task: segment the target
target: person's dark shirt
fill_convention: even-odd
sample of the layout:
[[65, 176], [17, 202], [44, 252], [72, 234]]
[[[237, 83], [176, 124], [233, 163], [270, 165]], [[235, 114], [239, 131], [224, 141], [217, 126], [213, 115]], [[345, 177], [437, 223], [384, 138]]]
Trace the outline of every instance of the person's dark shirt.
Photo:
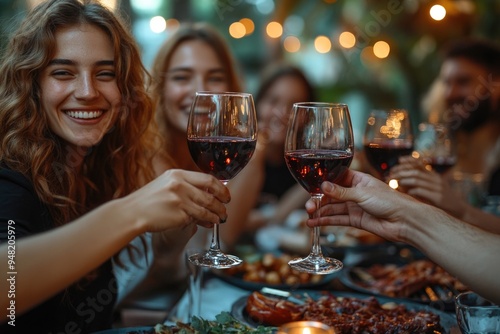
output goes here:
[[488, 186], [488, 195], [491, 196], [500, 196], [500, 168], [498, 168], [492, 173]]
[[[112, 270], [111, 261], [106, 261], [96, 272], [98, 276], [94, 279], [84, 279], [22, 315], [15, 310], [8, 310], [7, 322], [0, 324], [0, 333], [87, 333], [110, 328], [112, 321], [112, 313], [116, 298], [117, 286]], [[20, 173], [4, 168], [0, 168], [0, 240], [2, 244], [7, 243], [12, 254], [11, 259], [16, 262], [14, 250], [18, 250], [18, 242], [24, 237], [40, 233], [55, 228], [47, 208], [38, 198], [30, 181]], [[12, 293], [1, 298], [9, 298], [10, 303], [15, 302], [15, 278], [24, 274], [16, 270], [15, 262], [10, 270], [16, 274], [7, 274], [7, 278], [14, 278], [9, 282]], [[37, 285], [36, 276], [32, 278], [32, 285]], [[85, 248], [80, 251], [85, 252]]]
[[298, 183], [293, 177], [285, 164], [278, 166], [273, 166], [266, 163], [265, 170], [265, 180], [261, 192], [261, 196], [260, 205], [264, 204], [268, 202], [278, 201], [284, 194], [288, 190], [292, 187]]

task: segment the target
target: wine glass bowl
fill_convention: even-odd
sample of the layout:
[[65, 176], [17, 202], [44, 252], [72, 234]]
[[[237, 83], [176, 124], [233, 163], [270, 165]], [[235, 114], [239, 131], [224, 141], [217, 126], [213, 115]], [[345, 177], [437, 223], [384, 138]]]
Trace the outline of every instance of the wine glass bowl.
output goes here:
[[[197, 92], [190, 111], [187, 132], [187, 140], [190, 153], [194, 161], [202, 172], [213, 175], [225, 184], [239, 173], [246, 165], [252, 156], [256, 146], [257, 134], [257, 127], [256, 114], [252, 94], [228, 92], [221, 93], [205, 92]], [[190, 261], [196, 265], [220, 269], [227, 268], [240, 264], [242, 260], [235, 256], [226, 254], [220, 250], [219, 233], [219, 224], [215, 224], [210, 248], [205, 252], [194, 254], [189, 257]]]
[[[349, 111], [347, 105], [342, 104], [311, 102], [294, 103], [288, 125], [285, 143], [285, 159], [289, 170], [298, 183], [309, 192], [317, 207], [314, 215], [319, 216], [322, 194], [321, 185], [324, 181], [337, 182], [349, 167], [353, 157], [354, 149], [353, 134]], [[340, 270], [343, 266], [341, 261], [323, 256], [319, 243], [320, 227], [314, 227], [312, 234], [313, 239], [311, 252], [307, 257], [294, 259], [288, 263], [295, 270], [316, 274], [327, 274]]]
[[426, 122], [418, 124], [418, 136], [415, 144], [415, 148], [426, 165], [426, 169], [435, 171], [440, 174], [444, 174], [455, 165], [457, 158], [456, 146], [450, 131], [445, 124], [435, 123], [424, 123]]
[[413, 134], [411, 128], [410, 119], [406, 110], [402, 109], [396, 109], [382, 110], [379, 109], [371, 111], [368, 117], [363, 138], [363, 144], [365, 156], [368, 162], [376, 171], [379, 175], [379, 178], [387, 182], [390, 169], [396, 165], [401, 156], [411, 155], [414, 149]]

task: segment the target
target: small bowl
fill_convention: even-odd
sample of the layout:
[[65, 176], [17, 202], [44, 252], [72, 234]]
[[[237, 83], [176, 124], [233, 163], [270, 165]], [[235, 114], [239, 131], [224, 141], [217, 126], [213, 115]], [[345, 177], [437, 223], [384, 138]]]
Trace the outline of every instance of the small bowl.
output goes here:
[[463, 292], [456, 296], [455, 303], [457, 321], [462, 334], [485, 334], [500, 333], [500, 306], [494, 304], [486, 299], [471, 291]]

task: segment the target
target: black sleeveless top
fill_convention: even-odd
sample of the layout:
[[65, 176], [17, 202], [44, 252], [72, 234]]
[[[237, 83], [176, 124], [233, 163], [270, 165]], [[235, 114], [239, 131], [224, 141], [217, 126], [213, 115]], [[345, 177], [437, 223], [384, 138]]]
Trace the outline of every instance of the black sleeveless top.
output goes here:
[[[107, 260], [97, 271], [97, 275], [95, 279], [82, 282], [65, 290], [27, 312], [23, 314], [8, 311], [15, 316], [15, 321], [8, 317], [7, 322], [0, 324], [0, 333], [87, 333], [110, 328], [112, 323], [112, 315], [117, 293], [117, 284], [113, 274], [111, 261]], [[40, 202], [30, 181], [20, 173], [4, 168], [0, 168], [0, 244], [16, 245], [21, 238], [55, 228], [46, 206]], [[10, 220], [10, 226], [14, 226], [16, 244], [13, 244], [12, 231], [9, 239], [8, 228]], [[36, 276], [31, 278], [33, 286], [37, 284]], [[10, 301], [15, 301], [15, 296], [3, 296], [8, 297]], [[22, 272], [18, 272], [14, 276], [22, 276]], [[85, 252], [85, 248], [80, 251]]]

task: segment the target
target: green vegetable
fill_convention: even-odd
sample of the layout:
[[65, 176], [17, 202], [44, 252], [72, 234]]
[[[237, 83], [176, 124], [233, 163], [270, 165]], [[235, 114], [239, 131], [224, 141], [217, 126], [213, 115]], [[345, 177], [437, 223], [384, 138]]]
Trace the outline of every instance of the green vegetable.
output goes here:
[[193, 316], [190, 325], [178, 323], [177, 326], [180, 330], [176, 333], [183, 334], [224, 334], [228, 333], [249, 334], [271, 334], [275, 332], [275, 327], [270, 327], [260, 326], [256, 328], [252, 328], [238, 321], [227, 312], [222, 312], [216, 316], [215, 321], [210, 321], [199, 317]]

